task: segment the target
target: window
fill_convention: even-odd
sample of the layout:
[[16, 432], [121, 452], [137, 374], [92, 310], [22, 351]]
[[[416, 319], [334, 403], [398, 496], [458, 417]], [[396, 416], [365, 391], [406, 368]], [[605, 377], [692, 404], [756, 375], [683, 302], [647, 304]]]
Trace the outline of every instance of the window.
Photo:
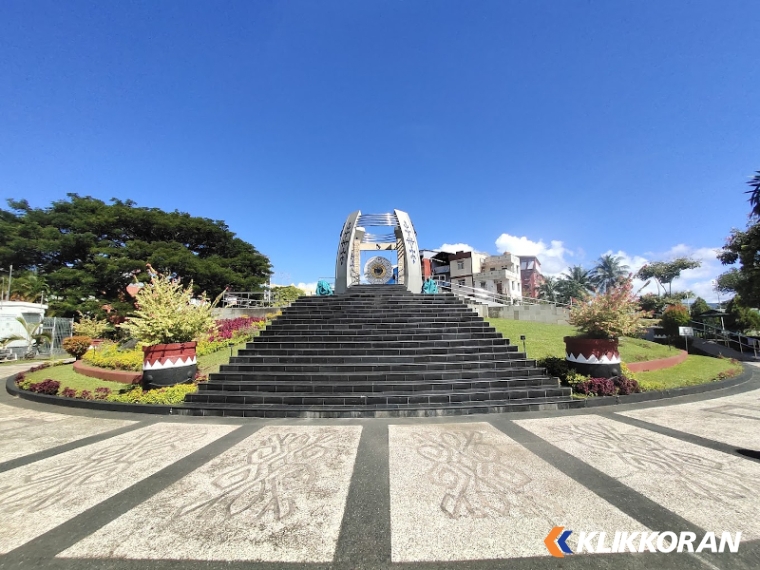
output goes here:
[[464, 269], [464, 262], [462, 261], [458, 261], [457, 264], [457, 268], [461, 270], [462, 269]]
[[486, 283], [485, 281], [481, 281], [480, 283], [480, 287], [484, 289], [486, 288]]
[[464, 279], [460, 279], [459, 278], [458, 283], [461, 286], [465, 286], [466, 284], [466, 280]]

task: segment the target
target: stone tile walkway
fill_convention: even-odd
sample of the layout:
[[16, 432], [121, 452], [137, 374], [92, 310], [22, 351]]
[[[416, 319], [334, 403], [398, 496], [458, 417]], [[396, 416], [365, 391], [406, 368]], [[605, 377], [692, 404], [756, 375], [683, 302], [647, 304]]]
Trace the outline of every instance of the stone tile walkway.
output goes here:
[[[253, 420], [185, 418], [83, 411], [49, 407], [0, 396], [0, 568], [206, 569], [211, 568], [593, 568], [760, 569], [760, 374], [758, 369], [751, 380], [728, 390], [648, 404], [561, 413], [540, 413], [411, 420]], [[743, 532], [738, 553], [634, 553], [572, 554], [560, 559], [550, 556], [543, 539], [555, 525], [574, 530], [567, 544], [577, 552], [580, 531], [641, 533], [646, 532]]]

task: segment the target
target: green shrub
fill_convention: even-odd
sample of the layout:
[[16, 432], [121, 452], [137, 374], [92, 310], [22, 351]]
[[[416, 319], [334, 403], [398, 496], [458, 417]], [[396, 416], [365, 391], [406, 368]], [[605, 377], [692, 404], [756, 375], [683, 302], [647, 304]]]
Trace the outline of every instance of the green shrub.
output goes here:
[[550, 357], [552, 356], [537, 360], [537, 362], [539, 367], [546, 368], [548, 376], [556, 377], [563, 381], [566, 377], [569, 369], [566, 359], [563, 357]]
[[119, 350], [118, 345], [110, 342], [105, 342], [95, 349], [87, 351], [81, 359], [90, 365], [101, 368], [131, 371], [142, 371], [143, 351], [138, 348], [127, 350]]
[[62, 346], [67, 353], [79, 360], [90, 348], [92, 341], [91, 337], [83, 336], [74, 336], [63, 339]]
[[196, 384], [192, 383], [190, 384], [181, 384], [169, 387], [150, 390], [144, 390], [139, 386], [136, 385], [130, 388], [117, 394], [109, 394], [106, 398], [107, 401], [134, 404], [171, 405], [181, 404], [187, 394], [195, 392], [197, 388]]
[[667, 335], [672, 338], [675, 338], [679, 336], [679, 327], [688, 326], [691, 321], [691, 316], [688, 308], [681, 304], [667, 306], [663, 312], [661, 320], [661, 325]]

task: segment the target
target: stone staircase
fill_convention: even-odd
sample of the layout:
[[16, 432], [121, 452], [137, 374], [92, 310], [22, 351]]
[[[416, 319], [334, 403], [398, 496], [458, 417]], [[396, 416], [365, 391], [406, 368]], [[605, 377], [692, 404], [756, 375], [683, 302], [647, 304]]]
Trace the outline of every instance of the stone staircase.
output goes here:
[[188, 395], [180, 413], [196, 415], [270, 417], [360, 417], [427, 416], [571, 408], [570, 389], [562, 387], [514, 346], [451, 294], [427, 295], [413, 294], [398, 285], [352, 286], [345, 295], [300, 298], [216, 374], [211, 375], [208, 383], [201, 384], [197, 393]]

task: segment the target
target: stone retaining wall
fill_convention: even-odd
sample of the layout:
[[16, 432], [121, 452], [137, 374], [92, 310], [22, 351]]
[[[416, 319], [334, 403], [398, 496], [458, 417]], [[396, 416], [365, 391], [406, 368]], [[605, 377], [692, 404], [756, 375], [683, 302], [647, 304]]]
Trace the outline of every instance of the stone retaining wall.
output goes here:
[[514, 320], [540, 322], [550, 324], [568, 324], [569, 313], [569, 309], [562, 307], [546, 304], [540, 305], [520, 305], [496, 307], [491, 307], [483, 305], [468, 305], [468, 307], [484, 318], [501, 318]]

